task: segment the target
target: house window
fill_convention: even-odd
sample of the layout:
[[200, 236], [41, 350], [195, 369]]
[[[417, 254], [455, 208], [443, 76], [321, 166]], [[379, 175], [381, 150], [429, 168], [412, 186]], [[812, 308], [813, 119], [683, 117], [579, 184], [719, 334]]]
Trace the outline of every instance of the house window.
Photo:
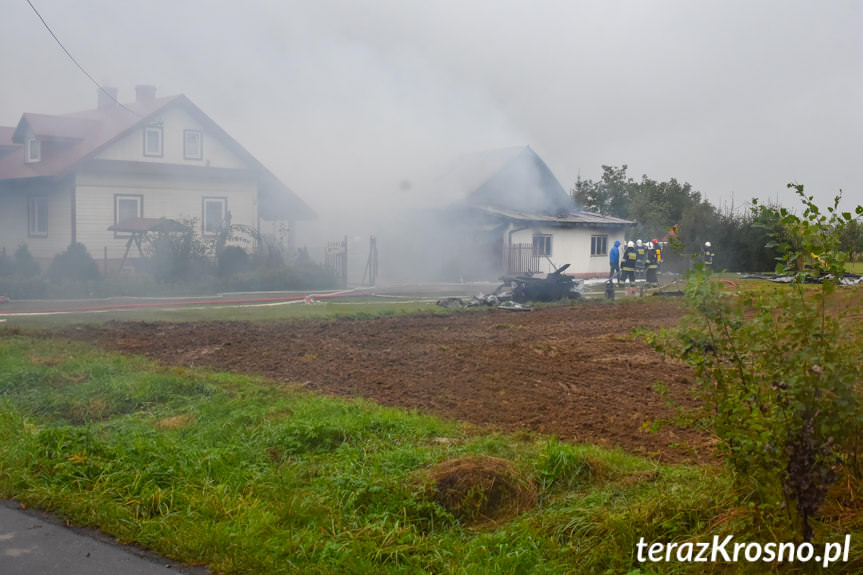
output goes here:
[[31, 138], [27, 140], [26, 151], [26, 162], [39, 162], [41, 159], [41, 141], [35, 138]]
[[202, 132], [198, 130], [184, 130], [183, 151], [184, 149], [184, 159], [195, 160], [199, 160], [203, 159]]
[[30, 197], [28, 200], [28, 235], [32, 237], [43, 237], [48, 235], [47, 223], [48, 211], [48, 199], [45, 197]]
[[129, 219], [142, 217], [142, 210], [143, 196], [139, 195], [115, 195], [115, 214], [114, 223], [117, 224]]
[[162, 126], [153, 125], [145, 127], [144, 132], [143, 152], [144, 156], [157, 157], [163, 157], [163, 131]]
[[552, 240], [552, 235], [533, 235], [533, 256], [551, 256]]
[[203, 205], [202, 232], [206, 235], [214, 235], [220, 233], [228, 223], [227, 202], [226, 198], [205, 198], [203, 200]]
[[604, 256], [608, 254], [607, 247], [608, 239], [608, 235], [592, 235], [591, 238], [591, 256]]

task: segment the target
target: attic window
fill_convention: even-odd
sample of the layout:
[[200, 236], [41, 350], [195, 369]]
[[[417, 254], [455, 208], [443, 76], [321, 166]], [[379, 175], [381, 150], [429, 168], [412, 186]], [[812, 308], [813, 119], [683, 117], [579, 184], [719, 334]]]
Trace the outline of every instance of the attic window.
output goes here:
[[550, 256], [552, 247], [552, 236], [543, 234], [542, 236], [538, 234], [533, 236], [533, 256]]
[[30, 138], [27, 140], [26, 151], [26, 162], [39, 162], [41, 159], [41, 143], [38, 139], [34, 138]]
[[202, 132], [198, 130], [184, 130], [183, 151], [184, 149], [184, 159], [193, 160], [203, 160]]
[[144, 128], [143, 154], [144, 156], [153, 157], [163, 157], [163, 130], [161, 125], [151, 125]]

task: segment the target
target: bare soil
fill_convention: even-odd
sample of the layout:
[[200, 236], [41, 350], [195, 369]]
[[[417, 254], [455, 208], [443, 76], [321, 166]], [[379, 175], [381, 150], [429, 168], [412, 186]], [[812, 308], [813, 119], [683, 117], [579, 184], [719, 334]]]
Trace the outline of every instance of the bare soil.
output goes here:
[[675, 400], [691, 405], [692, 371], [684, 364], [666, 361], [632, 333], [635, 327], [657, 328], [676, 325], [683, 313], [680, 302], [666, 298], [646, 298], [640, 301], [590, 302], [516, 312], [492, 309], [442, 315], [430, 314], [318, 321], [169, 323], [165, 322], [120, 322], [72, 327], [63, 333], [67, 337], [86, 340], [120, 352], [144, 355], [167, 364], [207, 367], [241, 373], [257, 374], [326, 394], [367, 398], [385, 405], [411, 408], [505, 431], [528, 430], [555, 435], [563, 439], [595, 443], [669, 461], [710, 459], [710, 438], [696, 431], [667, 426], [654, 433], [644, 431], [645, 423], [674, 414], [653, 387], [661, 380]]

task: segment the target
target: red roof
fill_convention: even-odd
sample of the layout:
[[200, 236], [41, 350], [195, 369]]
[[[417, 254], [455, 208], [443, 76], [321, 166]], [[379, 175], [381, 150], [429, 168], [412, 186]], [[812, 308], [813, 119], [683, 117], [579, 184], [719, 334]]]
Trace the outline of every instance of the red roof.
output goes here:
[[[266, 219], [312, 219], [317, 216], [312, 209], [226, 132], [183, 95], [177, 95], [143, 100], [128, 104], [116, 104], [93, 110], [61, 115], [24, 113], [16, 128], [0, 127], [0, 180], [19, 180], [44, 177], [55, 178], [63, 177], [141, 124], [145, 124], [169, 105], [182, 106], [220, 137], [221, 141], [240, 157], [258, 178], [262, 197], [262, 206], [269, 206], [260, 213]], [[29, 132], [35, 134], [39, 140], [57, 143], [51, 146], [50, 153], [44, 149], [39, 162], [26, 162], [24, 139]]]
[[167, 105], [182, 96], [173, 96], [121, 106], [117, 105], [102, 109], [58, 116], [24, 113], [13, 135], [13, 141], [23, 144], [23, 138], [28, 128], [40, 139], [78, 140], [74, 145], [57, 147], [49, 154], [44, 154], [41, 162], [25, 162], [25, 146], [21, 146], [13, 152], [0, 158], [0, 179], [19, 179], [64, 176], [81, 161], [94, 155], [134, 127], [143, 122]]
[[67, 116], [57, 116], [41, 114], [24, 113], [11, 139], [16, 143], [23, 144], [27, 128], [38, 138], [44, 140], [80, 140], [97, 127], [96, 121]]

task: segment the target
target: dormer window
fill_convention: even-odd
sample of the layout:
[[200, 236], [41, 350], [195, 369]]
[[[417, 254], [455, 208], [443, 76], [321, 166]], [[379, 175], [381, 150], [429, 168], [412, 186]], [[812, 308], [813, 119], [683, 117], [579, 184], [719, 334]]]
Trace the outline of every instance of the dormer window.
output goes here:
[[143, 155], [150, 157], [163, 157], [163, 130], [161, 125], [151, 125], [144, 128]]
[[39, 162], [41, 159], [41, 143], [38, 139], [34, 138], [28, 138], [26, 145], [26, 162], [30, 163], [35, 162]]
[[202, 132], [198, 130], [184, 130], [183, 151], [184, 149], [184, 159], [191, 160], [202, 160], [203, 158]]

